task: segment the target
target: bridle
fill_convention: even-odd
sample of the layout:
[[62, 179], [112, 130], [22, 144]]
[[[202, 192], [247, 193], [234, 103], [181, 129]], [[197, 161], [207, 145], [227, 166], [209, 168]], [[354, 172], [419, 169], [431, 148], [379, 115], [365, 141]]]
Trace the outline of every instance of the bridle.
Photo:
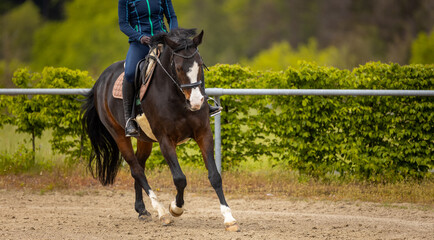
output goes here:
[[[200, 55], [197, 47], [187, 45], [183, 47], [179, 47], [173, 50], [172, 49], [171, 62], [171, 67], [173, 70], [174, 60], [174, 56], [176, 56], [180, 57], [184, 59], [189, 59], [193, 58], [198, 53], [200, 57]], [[202, 81], [198, 81], [194, 83], [184, 84], [179, 84], [174, 78], [166, 69], [163, 65], [158, 57], [154, 58], [160, 66], [182, 93], [184, 93], [184, 89], [191, 89], [200, 86], [202, 83]], [[194, 47], [195, 49], [194, 53], [190, 55], [184, 55], [177, 53], [180, 51], [188, 48], [190, 47]]]

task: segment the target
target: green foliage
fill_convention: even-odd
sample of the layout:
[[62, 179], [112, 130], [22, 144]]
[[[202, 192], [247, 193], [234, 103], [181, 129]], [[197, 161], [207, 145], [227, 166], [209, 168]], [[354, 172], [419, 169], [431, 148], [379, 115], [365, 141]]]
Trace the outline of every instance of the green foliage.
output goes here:
[[51, 171], [54, 165], [53, 161], [47, 160], [35, 160], [35, 153], [31, 150], [26, 147], [27, 143], [24, 143], [19, 145], [17, 150], [12, 153], [5, 151], [0, 152], [0, 175], [14, 173], [12, 174], [25, 173], [39, 173], [42, 171]]
[[[335, 178], [365, 180], [380, 182], [402, 180], [408, 178], [423, 178], [431, 175], [430, 170], [434, 168], [433, 150], [434, 146], [434, 139], [432, 135], [433, 117], [433, 99], [428, 97], [364, 97], [342, 96], [282, 96], [252, 97], [222, 96], [223, 109], [222, 122], [223, 167], [228, 168], [248, 158], [259, 159], [273, 158], [275, 162], [282, 163], [295, 170], [319, 178]], [[228, 88], [334, 89], [431, 89], [434, 84], [434, 66], [424, 66], [420, 65], [402, 66], [395, 64], [370, 63], [350, 71], [303, 63], [297, 69], [289, 68], [282, 72], [255, 72], [239, 66], [220, 65], [213, 67], [207, 75], [208, 86]]]
[[75, 0], [66, 5], [66, 9], [68, 17], [66, 21], [60, 22], [50, 22], [35, 33], [35, 44], [33, 50], [33, 66], [40, 69], [46, 66], [65, 67], [76, 69], [88, 70], [95, 75], [99, 74], [105, 67], [118, 60], [125, 58], [128, 47], [128, 40], [126, 36], [120, 32], [118, 24], [117, 5], [117, 1], [106, 1], [103, 3], [97, 0]]
[[[78, 159], [85, 152], [89, 152], [89, 147], [81, 128], [80, 111], [82, 103], [78, 100], [77, 96], [71, 95], [37, 95], [30, 97], [23, 95], [12, 97], [3, 97], [7, 102], [7, 111], [12, 117], [11, 123], [17, 126], [17, 132], [31, 133], [33, 141], [33, 146], [35, 146], [35, 138], [40, 138], [44, 130], [51, 128], [53, 131], [53, 139], [50, 141], [54, 150], [69, 156], [69, 159]], [[59, 68], [47, 67], [40, 73], [31, 73], [26, 69], [20, 69], [15, 72], [13, 81], [17, 87], [24, 88], [84, 88], [92, 86], [93, 80], [89, 77], [87, 72], [82, 72], [78, 70], [72, 70], [65, 68]]]
[[7, 111], [7, 106], [8, 106], [10, 102], [10, 98], [2, 95], [0, 95], [0, 128], [7, 124], [11, 122], [11, 120], [10, 116]]
[[[434, 25], [430, 20], [431, 2], [427, 0], [409, 1], [384, 1], [379, 5], [376, 0], [351, 1], [331, 0], [327, 1], [275, 0], [260, 1], [254, 0], [179, 0], [172, 1], [181, 27], [205, 30], [205, 37], [200, 52], [209, 66], [219, 63], [236, 63], [242, 61], [255, 61], [255, 65], [262, 61], [251, 60], [259, 58], [269, 49], [274, 49], [283, 43], [289, 43], [295, 48], [290, 52], [298, 52], [299, 46], [306, 46], [311, 52], [312, 37], [318, 41], [318, 46], [314, 53], [315, 57], [300, 55], [300, 60], [317, 61], [319, 65], [324, 65], [350, 69], [371, 60], [391, 61], [403, 64], [408, 63], [411, 41], [418, 32], [429, 32]], [[0, 17], [0, 62], [6, 60], [5, 73], [0, 72], [3, 81], [0, 85], [9, 87], [12, 74], [17, 68], [17, 64], [31, 64], [32, 68], [41, 71], [46, 66], [65, 67], [90, 71], [92, 76], [96, 76], [111, 63], [125, 58], [128, 46], [127, 37], [119, 30], [117, 1], [77, 0], [33, 1], [19, 1], [3, 0], [0, 4], [3, 16]], [[253, 69], [275, 69], [284, 70], [288, 65], [266, 61], [267, 66], [253, 66]], [[46, 19], [63, 19], [44, 22], [32, 2], [36, 2]], [[318, 56], [323, 53], [327, 53], [324, 58]], [[434, 54], [425, 53], [427, 57]], [[14, 64], [8, 63], [14, 59]]]
[[331, 65], [335, 66], [339, 65], [338, 60], [339, 60], [337, 48], [331, 47], [321, 50], [318, 49], [318, 45], [316, 39], [310, 39], [306, 45], [299, 46], [297, 50], [292, 49], [288, 42], [274, 43], [270, 49], [262, 51], [251, 60], [245, 59], [241, 61], [242, 65], [248, 66], [255, 70], [271, 70], [278, 71], [285, 70], [289, 66], [297, 67], [301, 59], [308, 61], [315, 62], [321, 65]]
[[[224, 108], [222, 115], [222, 154], [224, 170], [235, 167], [243, 161], [267, 161], [277, 167], [289, 168], [298, 171], [302, 176], [310, 176], [320, 179], [334, 179], [355, 180], [375, 182], [387, 182], [432, 177], [434, 140], [432, 127], [434, 122], [433, 97], [329, 96], [222, 96], [221, 100]], [[397, 64], [369, 63], [350, 71], [303, 62], [295, 68], [288, 68], [284, 71], [254, 71], [238, 65], [216, 65], [206, 72], [207, 87], [232, 88], [320, 89], [394, 89], [433, 90], [434, 82], [434, 65], [417, 65], [401, 66]], [[52, 144], [53, 148], [75, 160], [79, 159], [83, 151], [89, 151], [87, 141], [84, 141], [79, 122], [80, 102], [73, 96], [35, 96], [31, 98], [19, 96], [1, 102], [0, 108], [6, 107], [10, 115], [2, 116], [2, 122], [12, 122], [21, 132], [31, 132], [37, 137], [44, 128], [53, 128]], [[89, 87], [93, 82], [86, 72], [50, 67], [39, 73], [31, 73], [26, 69], [16, 71], [14, 81], [19, 87], [58, 88]], [[202, 165], [201, 154], [193, 140], [179, 148], [178, 155], [181, 161], [197, 166]], [[165, 163], [155, 144], [154, 153], [149, 162], [151, 168]]]
[[14, 173], [25, 172], [30, 170], [35, 167], [34, 155], [33, 151], [27, 149], [23, 143], [16, 152], [11, 155], [6, 152], [4, 152], [0, 153], [0, 174], [9, 173]]
[[[34, 139], [36, 138], [40, 138], [45, 128], [49, 126], [47, 117], [41, 112], [42, 108], [41, 104], [29, 97], [25, 95], [14, 96], [12, 100], [10, 98], [7, 107], [8, 111], [13, 117], [13, 124], [17, 126], [17, 132], [27, 133], [31, 135], [33, 140], [33, 146], [35, 146]], [[27, 69], [18, 69], [14, 74], [13, 82], [17, 87], [22, 88], [28, 88], [32, 86], [40, 75], [38, 74], [30, 74]]]
[[29, 62], [31, 57], [31, 51], [33, 40], [33, 34], [41, 25], [42, 19], [38, 11], [38, 9], [32, 1], [26, 1], [25, 3], [15, 8], [6, 14], [0, 17], [0, 42], [0, 86], [10, 86], [13, 73], [18, 67], [22, 67], [25, 62]]
[[7, 60], [18, 59], [22, 61], [28, 61], [30, 57], [30, 52], [31, 44], [33, 40], [32, 37], [35, 30], [38, 29], [42, 21], [41, 17], [39, 14], [38, 9], [32, 1], [26, 1], [25, 3], [14, 9], [3, 16], [1, 16], [0, 21], [2, 28], [0, 28], [0, 45], [2, 50], [0, 53], [0, 57]]
[[[53, 131], [53, 139], [50, 141], [54, 150], [69, 156], [71, 160], [82, 156], [83, 152], [90, 152], [83, 130], [82, 132], [80, 113], [82, 101], [78, 101], [82, 96], [66, 95], [62, 96], [58, 95], [37, 95], [34, 100], [45, 106], [43, 114], [50, 119], [49, 124]], [[92, 86], [94, 82], [87, 72], [83, 72], [78, 70], [72, 70], [65, 68], [57, 68], [47, 67], [42, 71], [42, 75], [37, 84], [36, 88], [88, 88]]]
[[0, 153], [0, 175], [14, 173], [13, 174], [34, 172], [38, 173], [42, 171], [51, 171], [53, 167], [54, 162], [47, 160], [43, 161], [45, 160], [35, 161], [35, 155], [34, 151], [28, 149], [25, 143], [20, 145], [19, 145], [18, 149], [14, 152], [10, 153], [6, 151]]
[[417, 38], [413, 41], [411, 48], [411, 55], [410, 63], [427, 64], [433, 64], [434, 62], [434, 28], [429, 35], [423, 32], [419, 34]]
[[[235, 96], [222, 96], [221, 101], [223, 104], [225, 114], [223, 114], [221, 119], [222, 143], [222, 157], [224, 160], [223, 168], [227, 168], [232, 165], [235, 165], [246, 156], [250, 156], [256, 159], [262, 154], [264, 149], [260, 147], [262, 143], [254, 140], [263, 138], [260, 128], [262, 125], [262, 120], [257, 121], [260, 116], [254, 111], [259, 109], [258, 104], [266, 96], [246, 96], [241, 99]], [[263, 75], [252, 72], [237, 65], [232, 66], [226, 65], [216, 65], [207, 75], [207, 79], [208, 87], [237, 88], [261, 88], [266, 87], [259, 80], [264, 77], [271, 79], [277, 76], [277, 73], [268, 72]]]

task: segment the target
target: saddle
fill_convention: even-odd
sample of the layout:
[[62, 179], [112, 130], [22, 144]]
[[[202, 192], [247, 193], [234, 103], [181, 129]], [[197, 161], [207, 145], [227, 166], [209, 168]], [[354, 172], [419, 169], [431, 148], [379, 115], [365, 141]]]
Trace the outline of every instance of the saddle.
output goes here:
[[[163, 49], [163, 45], [159, 44], [158, 46], [151, 49], [147, 57], [139, 61], [136, 66], [135, 75], [135, 79], [134, 84], [135, 82], [136, 96], [138, 92], [138, 100], [142, 100], [145, 95], [157, 63], [154, 59], [159, 57]], [[112, 93], [113, 97], [119, 99], [123, 99], [122, 94], [122, 88], [124, 77], [124, 71], [118, 77], [114, 84]], [[142, 83], [140, 80], [143, 74], [145, 75]], [[146, 71], [141, 70], [147, 66]]]

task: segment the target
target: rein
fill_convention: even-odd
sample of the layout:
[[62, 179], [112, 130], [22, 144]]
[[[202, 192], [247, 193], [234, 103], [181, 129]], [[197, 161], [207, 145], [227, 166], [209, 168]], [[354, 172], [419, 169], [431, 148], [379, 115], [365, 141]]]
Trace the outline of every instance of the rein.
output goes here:
[[[189, 89], [197, 87], [201, 85], [202, 83], [202, 81], [198, 81], [194, 83], [184, 84], [179, 84], [166, 69], [163, 65], [158, 57], [153, 57], [164, 71], [169, 77], [172, 81], [178, 88], [183, 94], [183, 92], [184, 89]], [[181, 57], [185, 59], [189, 59], [193, 57], [197, 54], [198, 54], [198, 49], [196, 48], [195, 52], [192, 54], [188, 56], [186, 56], [178, 53], [176, 52], [185, 48], [178, 48], [174, 50], [172, 50], [172, 55], [171, 59], [172, 59], [171, 65], [173, 65], [173, 55]]]

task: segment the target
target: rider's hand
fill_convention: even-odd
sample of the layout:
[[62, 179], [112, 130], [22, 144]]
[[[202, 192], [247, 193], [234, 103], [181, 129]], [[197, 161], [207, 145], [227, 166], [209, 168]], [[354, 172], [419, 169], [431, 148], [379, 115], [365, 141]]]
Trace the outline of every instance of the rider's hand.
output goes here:
[[145, 44], [143, 45], [148, 44], [150, 43], [150, 37], [146, 36], [143, 36], [140, 40], [141, 44]]

